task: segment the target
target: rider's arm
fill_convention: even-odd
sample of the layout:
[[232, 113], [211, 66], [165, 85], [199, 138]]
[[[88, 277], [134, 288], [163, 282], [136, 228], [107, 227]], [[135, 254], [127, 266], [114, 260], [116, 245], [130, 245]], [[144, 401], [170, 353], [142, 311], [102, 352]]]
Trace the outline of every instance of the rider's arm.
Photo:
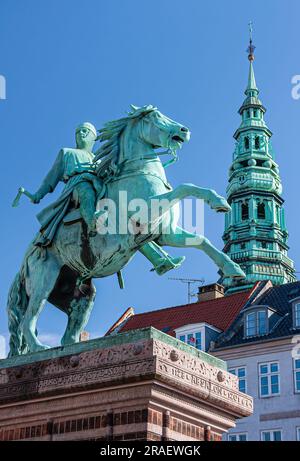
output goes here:
[[37, 203], [47, 194], [53, 192], [56, 187], [58, 183], [63, 177], [64, 171], [63, 154], [63, 150], [61, 150], [58, 155], [54, 164], [37, 191], [34, 195], [33, 203]]

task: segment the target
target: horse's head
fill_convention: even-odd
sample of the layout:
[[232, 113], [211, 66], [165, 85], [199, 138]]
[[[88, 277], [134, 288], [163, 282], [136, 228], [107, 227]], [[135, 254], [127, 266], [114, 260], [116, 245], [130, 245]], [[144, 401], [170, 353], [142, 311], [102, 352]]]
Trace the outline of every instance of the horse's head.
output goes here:
[[132, 160], [136, 158], [140, 158], [144, 155], [151, 154], [155, 148], [165, 148], [174, 152], [190, 139], [190, 133], [189, 129], [165, 116], [154, 106], [149, 105], [140, 107], [131, 106], [132, 109], [128, 116], [114, 121], [107, 122], [99, 132], [98, 140], [103, 143], [95, 154], [95, 161], [102, 160], [97, 172], [100, 176], [107, 171], [113, 169], [127, 160]]
[[156, 108], [154, 106], [151, 111], [150, 108], [147, 113], [142, 117], [140, 122], [141, 124], [140, 135], [143, 141], [149, 144], [155, 148], [165, 148], [175, 150], [182, 147], [183, 143], [190, 140], [190, 132], [188, 128], [164, 115]]

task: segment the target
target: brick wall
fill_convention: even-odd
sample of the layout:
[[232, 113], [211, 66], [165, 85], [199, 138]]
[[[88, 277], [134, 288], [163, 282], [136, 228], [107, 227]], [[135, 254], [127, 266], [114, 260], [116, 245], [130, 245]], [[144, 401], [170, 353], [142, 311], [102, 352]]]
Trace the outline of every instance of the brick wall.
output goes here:
[[172, 433], [180, 434], [183, 441], [185, 437], [189, 440], [220, 440], [220, 436], [211, 432], [202, 426], [198, 426], [182, 420], [178, 417], [149, 408], [144, 408], [122, 412], [116, 411], [103, 414], [69, 419], [48, 421], [40, 424], [32, 424], [31, 426], [11, 428], [0, 428], [0, 441], [32, 439], [39, 440], [43, 439], [68, 440], [76, 439], [85, 440], [150, 440], [154, 441], [167, 440], [172, 440]]

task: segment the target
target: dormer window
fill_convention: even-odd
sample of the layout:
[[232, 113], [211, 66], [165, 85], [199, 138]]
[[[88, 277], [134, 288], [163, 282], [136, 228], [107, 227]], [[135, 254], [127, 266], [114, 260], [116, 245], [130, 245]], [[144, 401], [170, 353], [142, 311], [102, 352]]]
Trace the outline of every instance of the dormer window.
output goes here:
[[176, 338], [185, 343], [189, 345], [194, 347], [199, 350], [206, 351], [210, 345], [210, 341], [215, 341], [219, 334], [220, 330], [211, 325], [204, 323], [190, 324], [184, 325], [174, 330], [176, 335]]
[[299, 302], [294, 305], [294, 322], [295, 328], [300, 328], [300, 302]]
[[263, 335], [267, 333], [267, 312], [264, 308], [263, 310], [258, 310], [250, 312], [251, 313], [246, 314], [245, 327], [245, 333], [246, 337], [256, 336], [261, 335]]

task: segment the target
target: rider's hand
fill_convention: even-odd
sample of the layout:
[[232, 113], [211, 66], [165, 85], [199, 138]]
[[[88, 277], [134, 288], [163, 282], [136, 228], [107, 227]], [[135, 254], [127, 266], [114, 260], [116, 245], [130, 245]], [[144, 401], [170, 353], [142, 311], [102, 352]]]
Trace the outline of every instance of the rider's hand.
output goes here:
[[33, 194], [32, 199], [31, 198], [32, 203], [37, 204], [39, 203], [41, 199], [39, 194], [35, 193], [37, 194]]

